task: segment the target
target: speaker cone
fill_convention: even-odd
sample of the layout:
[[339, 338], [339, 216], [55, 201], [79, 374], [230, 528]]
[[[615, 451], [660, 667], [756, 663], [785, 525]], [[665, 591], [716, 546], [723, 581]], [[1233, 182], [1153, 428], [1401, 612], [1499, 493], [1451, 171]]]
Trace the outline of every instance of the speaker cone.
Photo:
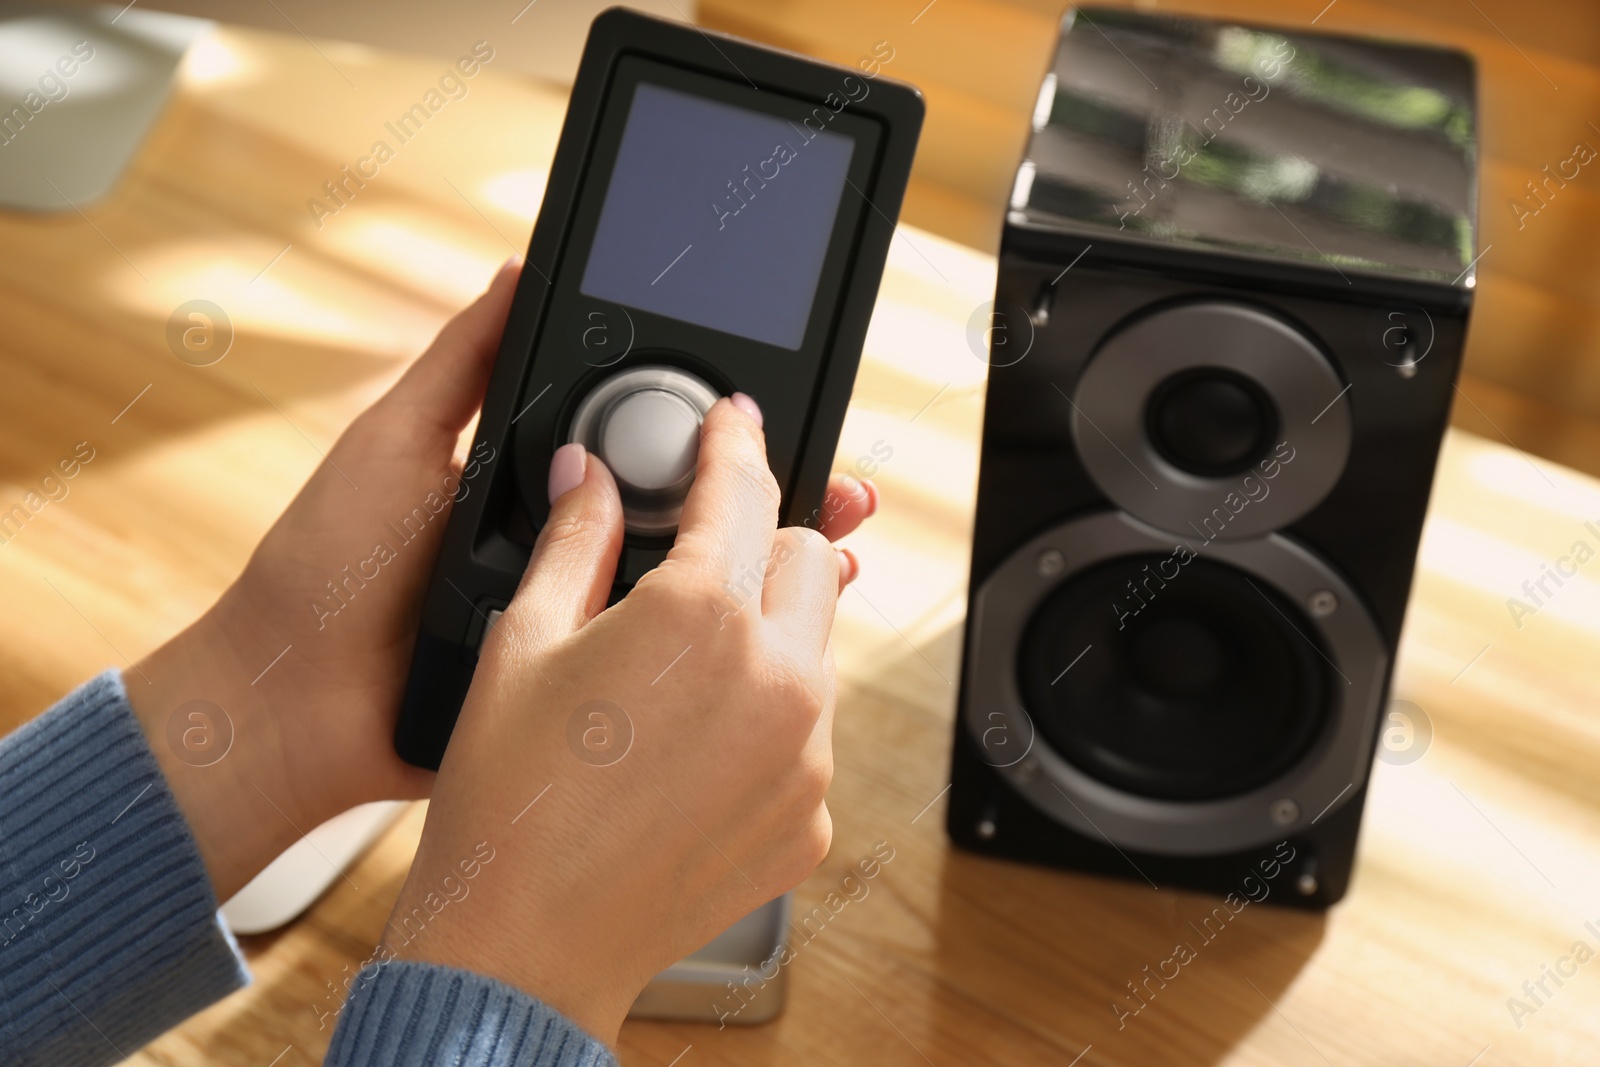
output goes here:
[[1202, 477], [1220, 477], [1245, 471], [1264, 458], [1277, 437], [1279, 422], [1275, 405], [1257, 382], [1233, 371], [1218, 367], [1204, 367], [1174, 374], [1155, 388], [1147, 406], [1147, 432], [1160, 455], [1175, 467]]
[[1180, 565], [1173, 556], [1140, 554], [1116, 558], [1079, 572], [1047, 596], [1030, 619], [1018, 647], [1018, 690], [1044, 741], [1082, 771], [1127, 793], [1170, 800], [1203, 800], [1238, 795], [1281, 776], [1299, 761], [1321, 728], [1327, 712], [1329, 681], [1324, 655], [1304, 636], [1314, 631], [1293, 603], [1231, 566], [1193, 558]]

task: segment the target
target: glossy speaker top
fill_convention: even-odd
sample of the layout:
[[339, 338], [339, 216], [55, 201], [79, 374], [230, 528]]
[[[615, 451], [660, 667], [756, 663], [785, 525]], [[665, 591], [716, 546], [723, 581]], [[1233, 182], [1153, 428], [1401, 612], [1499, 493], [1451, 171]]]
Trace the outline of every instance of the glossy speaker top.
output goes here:
[[1320, 267], [1331, 271], [1405, 277], [1471, 289], [1476, 252], [1476, 129], [1473, 61], [1466, 55], [1447, 50], [1185, 18], [1088, 8], [1067, 12], [1058, 49], [1037, 101], [1029, 144], [1013, 190], [1007, 224], [1014, 227], [1191, 249]]

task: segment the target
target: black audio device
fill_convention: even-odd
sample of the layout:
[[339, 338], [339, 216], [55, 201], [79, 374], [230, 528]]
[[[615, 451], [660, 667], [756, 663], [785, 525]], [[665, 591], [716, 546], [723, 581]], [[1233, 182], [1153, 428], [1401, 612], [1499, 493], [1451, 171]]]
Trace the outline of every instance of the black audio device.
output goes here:
[[984, 853], [1221, 894], [1236, 893], [1245, 879], [1270, 880], [1272, 902], [1321, 909], [1346, 893], [1436, 461], [1450, 410], [1476, 282], [1477, 133], [1473, 62], [1452, 50], [1170, 15], [1094, 9], [1070, 12], [1040, 94], [1003, 229], [990, 360], [948, 828], [957, 844]]
[[818, 513], [924, 114], [918, 91], [880, 76], [894, 50], [882, 43], [855, 67], [836, 66], [618, 8], [601, 13], [591, 28], [521, 277], [491, 377], [472, 454], [474, 476], [459, 488], [426, 598], [396, 736], [396, 751], [414, 765], [437, 768], [470, 683], [482, 640], [515, 592], [548, 509], [546, 483], [553, 451], [577, 441], [608, 463], [621, 491], [627, 530], [612, 601], [666, 556], [694, 472], [701, 419], [718, 397], [742, 390], [762, 407], [769, 462], [782, 492], [780, 522], [799, 525]]

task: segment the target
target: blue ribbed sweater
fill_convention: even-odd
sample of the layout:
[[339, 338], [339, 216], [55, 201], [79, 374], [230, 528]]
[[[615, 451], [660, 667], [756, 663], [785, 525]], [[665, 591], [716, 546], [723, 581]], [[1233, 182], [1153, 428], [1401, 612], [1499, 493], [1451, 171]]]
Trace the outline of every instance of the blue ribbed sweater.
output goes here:
[[[224, 923], [193, 837], [149, 748], [115, 671], [87, 683], [43, 715], [0, 741], [0, 1063], [10, 1067], [73, 1067], [116, 1063], [167, 1029], [249, 982], [249, 973]], [[364, 969], [344, 1010], [325, 1063], [331, 1067], [374, 1065], [482, 1067], [616, 1067], [610, 1051], [559, 1013], [519, 990], [481, 975], [433, 965], [394, 961]]]

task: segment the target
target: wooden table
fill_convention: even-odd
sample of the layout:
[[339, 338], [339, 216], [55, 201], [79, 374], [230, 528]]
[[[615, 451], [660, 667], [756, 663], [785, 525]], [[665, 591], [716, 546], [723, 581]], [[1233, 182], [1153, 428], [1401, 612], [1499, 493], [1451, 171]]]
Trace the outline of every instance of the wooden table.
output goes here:
[[[629, 1023], [620, 1050], [625, 1064], [1065, 1064], [1476, 1065], [1589, 1063], [1600, 1043], [1600, 962], [1585, 966], [1517, 1028], [1506, 1001], [1569, 952], [1600, 912], [1600, 807], [1592, 781], [1600, 764], [1597, 560], [1518, 629], [1505, 599], [1579, 539], [1599, 548], [1600, 484], [1501, 445], [1453, 432], [1445, 448], [1395, 692], [1426, 710], [1435, 740], [1419, 763], [1377, 767], [1353, 893], [1326, 917], [1252, 907], [1121, 1031], [1111, 1005], [1213, 902], [1190, 894], [979, 859], [950, 849], [942, 825], [984, 369], [965, 344], [967, 317], [992, 292], [993, 259], [910, 228], [896, 240], [839, 456], [843, 466], [883, 442], [882, 513], [851, 541], [865, 572], [842, 602], [835, 641], [841, 677], [833, 854], [798, 893], [809, 909], [882, 840], [895, 854], [880, 876], [799, 953], [785, 1014], [763, 1028]], [[354, 91], [298, 39], [224, 31], [189, 63], [180, 91], [115, 196], [77, 216], [1, 219], [0, 502], [19, 500], [80, 439], [93, 442], [97, 458], [0, 553], [6, 610], [0, 647], [0, 728], [21, 723], [91, 673], [156, 646], [214, 598], [334, 437], [527, 236], [562, 112], [563, 94], [487, 70], [342, 212], [317, 228], [305, 202], [443, 69], [441, 64], [336, 48], [327, 56], [362, 87]], [[129, 1062], [291, 1067], [319, 1062], [329, 1037], [317, 1012], [378, 936], [421, 829], [417, 807], [296, 925], [246, 942], [257, 983], [153, 1044]], [[223, 305], [238, 331], [232, 352], [212, 368], [174, 359], [164, 337], [171, 310], [194, 297]]]

